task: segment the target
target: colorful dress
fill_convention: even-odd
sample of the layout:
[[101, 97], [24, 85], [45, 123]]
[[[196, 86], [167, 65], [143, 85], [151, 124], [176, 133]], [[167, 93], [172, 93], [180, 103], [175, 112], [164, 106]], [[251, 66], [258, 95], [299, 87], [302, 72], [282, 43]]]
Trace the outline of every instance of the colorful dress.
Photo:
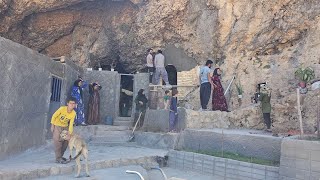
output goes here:
[[83, 102], [83, 98], [82, 89], [86, 87], [87, 85], [87, 83], [83, 83], [83, 85], [81, 87], [77, 86], [74, 85], [72, 88], [71, 96], [75, 98], [76, 100], [77, 105], [75, 109], [76, 113], [76, 117], [75, 122], [76, 125], [80, 125], [80, 124], [85, 122], [84, 106]]
[[99, 86], [99, 89], [94, 89], [94, 86], [90, 84], [89, 87], [89, 92], [90, 96], [89, 97], [88, 110], [88, 114], [87, 123], [91, 125], [95, 125], [99, 123], [100, 123], [100, 98], [99, 91], [101, 88], [101, 86]]
[[223, 111], [228, 111], [228, 107], [225, 96], [224, 95], [224, 90], [221, 83], [220, 78], [218, 75], [214, 75], [212, 78], [212, 82], [218, 87], [214, 87], [214, 90], [212, 92], [212, 110], [214, 111], [218, 110]]
[[177, 97], [172, 97], [170, 103], [170, 107], [169, 122], [169, 131], [176, 130], [176, 124], [178, 120], [177, 107]]

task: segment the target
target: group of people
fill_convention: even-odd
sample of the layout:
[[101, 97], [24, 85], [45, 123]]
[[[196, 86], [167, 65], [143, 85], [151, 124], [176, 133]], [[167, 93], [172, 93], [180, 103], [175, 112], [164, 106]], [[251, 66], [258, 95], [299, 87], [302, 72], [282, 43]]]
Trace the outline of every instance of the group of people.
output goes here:
[[200, 72], [200, 78], [199, 76], [200, 82], [200, 94], [201, 110], [206, 111], [209, 109], [207, 107], [211, 96], [212, 94], [212, 110], [215, 111], [217, 110], [222, 111], [228, 111], [228, 107], [225, 96], [224, 95], [224, 90], [220, 80], [222, 72], [220, 68], [215, 68], [213, 72], [213, 75], [211, 77], [211, 70], [213, 62], [214, 61], [208, 60], [207, 59], [205, 66], [201, 67]]
[[164, 81], [166, 85], [169, 85], [168, 74], [165, 68], [165, 57], [162, 52], [162, 50], [158, 50], [156, 55], [154, 57], [153, 53], [153, 49], [149, 48], [151, 49], [146, 50], [148, 51], [148, 54], [146, 58], [146, 65], [147, 71], [150, 75], [149, 78], [149, 82], [154, 84], [158, 85], [161, 79], [159, 78], [161, 77], [163, 81]]
[[[100, 98], [99, 91], [102, 87], [100, 86], [98, 82], [90, 83], [89, 86], [89, 98], [87, 114], [87, 118], [85, 118], [84, 108], [83, 93], [83, 89], [87, 87], [88, 85], [81, 77], [74, 82], [71, 93], [71, 97], [75, 98], [77, 106], [75, 107], [76, 115], [75, 121], [75, 125], [80, 125], [84, 126], [91, 125], [95, 125], [100, 123], [100, 113], [99, 109], [100, 103]], [[84, 120], [87, 119], [87, 121]]]
[[[178, 113], [177, 109], [178, 101], [177, 96], [178, 92], [177, 89], [172, 89], [171, 96], [170, 95], [170, 91], [168, 90], [165, 91], [164, 102], [165, 109], [169, 109], [170, 110], [169, 117], [169, 131], [171, 132], [175, 132], [177, 131], [176, 126], [178, 119]], [[148, 100], [144, 93], [144, 89], [140, 89], [134, 101], [136, 105], [136, 109], [135, 113], [133, 127], [137, 122], [137, 127], [139, 128], [143, 126], [144, 118], [147, 107]], [[139, 121], [139, 122], [136, 121], [140, 120]]]
[[68, 141], [73, 133], [73, 129], [74, 125], [81, 125], [85, 126], [88, 124], [98, 124], [100, 120], [99, 106], [100, 104], [99, 90], [101, 89], [101, 86], [96, 82], [89, 84], [89, 100], [88, 107], [87, 120], [85, 123], [85, 118], [83, 98], [83, 88], [87, 88], [88, 84], [81, 79], [83, 78], [80, 78], [75, 81], [70, 95], [67, 100], [67, 106], [62, 106], [52, 115], [51, 122], [51, 131], [53, 135], [53, 139], [56, 163], [64, 164], [68, 162], [66, 158], [63, 157], [64, 152], [65, 152], [69, 142], [61, 138], [60, 135], [64, 129], [65, 130], [68, 131]]
[[[200, 72], [200, 92], [201, 110], [206, 111], [208, 110], [207, 106], [211, 95], [212, 97], [212, 110], [215, 111], [219, 110], [220, 111], [224, 111], [229, 112], [227, 102], [224, 94], [224, 90], [220, 80], [222, 72], [220, 68], [215, 68], [211, 77], [211, 70], [213, 61], [207, 59], [205, 66], [201, 67]], [[271, 111], [271, 102], [270, 104], [271, 96], [271, 89], [264, 84], [262, 88], [259, 96], [259, 100], [261, 101], [261, 105], [264, 121], [267, 127], [265, 131], [271, 132], [271, 119], [270, 115]]]

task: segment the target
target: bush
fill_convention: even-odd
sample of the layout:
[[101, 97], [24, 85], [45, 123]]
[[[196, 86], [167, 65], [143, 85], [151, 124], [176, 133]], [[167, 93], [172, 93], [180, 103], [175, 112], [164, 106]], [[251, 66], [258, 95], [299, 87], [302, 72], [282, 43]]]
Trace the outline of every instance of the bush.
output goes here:
[[295, 71], [295, 77], [299, 79], [301, 81], [307, 83], [311, 81], [311, 80], [315, 78], [315, 74], [313, 69], [311, 67], [303, 68], [301, 67]]

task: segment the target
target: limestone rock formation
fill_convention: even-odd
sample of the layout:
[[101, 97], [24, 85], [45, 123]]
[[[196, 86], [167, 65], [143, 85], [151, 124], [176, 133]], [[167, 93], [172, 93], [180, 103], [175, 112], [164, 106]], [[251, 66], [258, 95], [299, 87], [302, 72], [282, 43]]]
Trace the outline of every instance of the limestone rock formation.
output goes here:
[[[32, 0], [1, 0], [0, 5], [0, 35], [50, 56], [68, 56], [73, 60], [84, 67], [109, 65], [113, 62], [121, 62], [129, 72], [143, 67], [146, 49], [150, 47], [165, 49], [178, 48], [187, 58], [180, 58], [174, 55], [174, 51], [167, 51], [169, 56], [174, 58], [169, 61], [178, 64], [202, 64], [208, 58], [214, 59], [215, 63], [225, 71], [222, 77], [225, 88], [232, 76], [236, 76], [236, 82], [240, 81], [244, 88], [244, 96], [241, 108], [249, 106], [257, 83], [268, 81], [273, 90], [273, 114], [275, 123], [286, 129], [297, 128], [297, 120], [295, 106], [296, 99], [295, 95], [296, 81], [293, 75], [295, 69], [301, 65], [306, 66], [312, 66], [316, 71], [316, 77], [319, 78], [320, 36], [320, 5], [317, 0], [213, 0], [122, 0], [50, 0], [46, 1]], [[303, 106], [306, 124], [311, 128], [315, 123], [315, 112], [309, 109], [314, 106], [316, 92], [310, 92], [305, 99]], [[231, 109], [239, 108], [235, 88], [233, 85], [228, 96]]]

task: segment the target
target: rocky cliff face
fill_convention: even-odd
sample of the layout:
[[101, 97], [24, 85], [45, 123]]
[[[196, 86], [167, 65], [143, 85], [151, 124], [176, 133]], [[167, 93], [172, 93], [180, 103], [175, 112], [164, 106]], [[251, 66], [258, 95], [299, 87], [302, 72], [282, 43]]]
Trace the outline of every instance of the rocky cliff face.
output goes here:
[[[0, 35], [27, 46], [50, 56], [68, 56], [74, 61], [83, 66], [107, 65], [114, 61], [123, 63], [128, 71], [141, 68], [144, 61], [146, 49], [150, 47], [163, 49], [168, 52], [167, 56], [176, 57], [170, 49], [175, 48], [189, 58], [172, 58], [168, 61], [178, 65], [178, 70], [186, 70], [192, 68], [181, 64], [203, 64], [206, 59], [214, 59], [217, 65], [224, 70], [223, 80], [226, 85], [233, 75], [237, 76], [236, 83], [240, 82], [244, 87], [243, 107], [250, 105], [250, 98], [254, 92], [256, 83], [268, 81], [273, 90], [274, 121], [278, 125], [289, 129], [298, 127], [295, 106], [295, 90], [297, 81], [293, 77], [294, 70], [300, 65], [311, 66], [316, 70], [317, 77], [319, 77], [320, 37], [320, 5], [317, 0], [239, 0], [161, 0], [116, 0], [52, 0], [48, 1], [28, 0], [5, 0], [0, 2]], [[304, 103], [306, 124], [309, 129], [315, 125], [315, 110], [310, 110], [315, 101], [310, 94]], [[235, 89], [229, 93], [231, 109], [239, 108], [237, 101]]]

